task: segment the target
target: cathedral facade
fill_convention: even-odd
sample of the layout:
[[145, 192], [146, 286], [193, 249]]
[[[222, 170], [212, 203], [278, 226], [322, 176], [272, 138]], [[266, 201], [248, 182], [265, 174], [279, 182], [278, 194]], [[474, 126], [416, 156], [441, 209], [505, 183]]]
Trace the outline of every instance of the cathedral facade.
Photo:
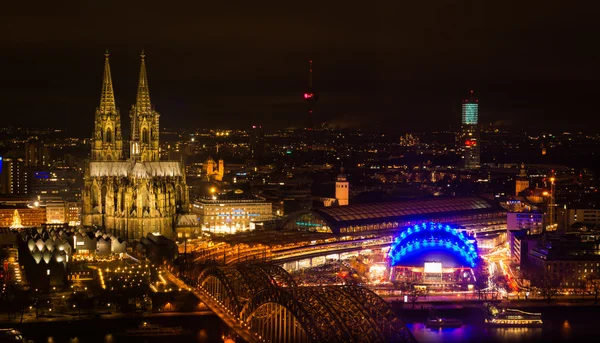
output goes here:
[[150, 233], [158, 233], [170, 238], [174, 232], [174, 228], [178, 215], [188, 212], [189, 206], [188, 191], [185, 179], [184, 165], [177, 161], [161, 161], [159, 145], [159, 114], [152, 105], [150, 99], [144, 54], [141, 55], [141, 66], [136, 101], [130, 112], [131, 133], [129, 159], [124, 155], [120, 115], [116, 106], [110, 69], [108, 52], [105, 56], [104, 74], [100, 104], [96, 111], [90, 163], [85, 171], [82, 198], [83, 205], [82, 222], [84, 226], [101, 227], [124, 239], [138, 239]]

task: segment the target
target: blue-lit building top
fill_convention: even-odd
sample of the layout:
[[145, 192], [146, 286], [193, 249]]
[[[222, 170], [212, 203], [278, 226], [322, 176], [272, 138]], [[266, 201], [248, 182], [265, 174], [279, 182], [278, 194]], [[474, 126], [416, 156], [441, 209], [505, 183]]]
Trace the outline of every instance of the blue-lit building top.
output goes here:
[[478, 124], [478, 101], [479, 100], [475, 99], [473, 90], [471, 90], [470, 95], [468, 99], [463, 100], [462, 109], [462, 124], [473, 125]]
[[395, 238], [388, 253], [389, 258], [392, 266], [422, 265], [425, 261], [433, 259], [444, 260], [444, 264], [454, 267], [469, 267], [474, 268], [478, 261], [477, 247], [475, 239], [460, 231], [458, 226], [444, 223], [427, 222], [429, 223], [417, 224], [406, 228]]
[[480, 130], [478, 120], [478, 100], [475, 98], [473, 90], [471, 90], [467, 99], [463, 100], [462, 107], [462, 116], [461, 135], [464, 166], [468, 169], [476, 169], [480, 167]]

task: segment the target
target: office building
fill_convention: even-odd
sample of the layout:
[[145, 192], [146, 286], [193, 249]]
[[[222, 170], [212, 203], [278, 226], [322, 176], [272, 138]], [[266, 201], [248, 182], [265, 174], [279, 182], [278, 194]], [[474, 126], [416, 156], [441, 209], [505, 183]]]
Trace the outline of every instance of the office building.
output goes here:
[[564, 214], [566, 218], [567, 229], [579, 229], [586, 228], [587, 230], [596, 228], [600, 228], [600, 209], [567, 209]]
[[29, 140], [25, 145], [25, 167], [45, 167], [50, 166], [50, 156], [48, 148], [41, 142], [37, 140]]
[[463, 157], [464, 167], [467, 169], [476, 169], [480, 167], [480, 132], [478, 112], [478, 101], [474, 96], [473, 90], [471, 90], [468, 99], [463, 100], [462, 107], [462, 118], [460, 140], [461, 148], [463, 152]]
[[548, 273], [550, 278], [560, 281], [560, 287], [570, 289], [580, 289], [586, 286], [590, 279], [600, 279], [600, 232], [591, 232], [583, 234], [579, 233], [575, 234], [561, 234], [555, 235], [538, 240], [536, 245], [529, 251], [529, 261], [533, 270], [537, 270], [541, 273]]
[[253, 125], [250, 131], [250, 136], [249, 142], [250, 154], [252, 158], [260, 158], [264, 155], [265, 142], [264, 133], [262, 125]]
[[508, 212], [507, 215], [507, 231], [527, 230], [529, 234], [533, 235], [535, 234], [539, 234], [543, 232], [543, 225], [544, 217], [543, 213], [529, 212]]
[[24, 161], [22, 158], [0, 157], [0, 194], [21, 195], [28, 194], [29, 190], [28, 188], [29, 180], [29, 176], [26, 170]]

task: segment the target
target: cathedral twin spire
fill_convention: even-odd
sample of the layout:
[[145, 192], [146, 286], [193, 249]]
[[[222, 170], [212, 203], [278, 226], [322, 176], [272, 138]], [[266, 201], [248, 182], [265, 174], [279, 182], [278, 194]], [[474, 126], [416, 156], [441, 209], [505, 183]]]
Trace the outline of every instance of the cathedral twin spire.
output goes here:
[[[147, 161], [155, 161], [159, 159], [159, 146], [158, 142], [159, 124], [159, 115], [152, 107], [150, 99], [144, 52], [141, 53], [141, 64], [136, 101], [130, 113], [131, 125], [131, 132], [130, 155], [132, 159]], [[108, 50], [106, 51], [102, 89], [100, 103], [96, 113], [96, 119], [94, 137], [92, 144], [92, 160], [121, 160], [123, 156], [123, 149], [121, 137], [120, 116], [116, 106], [111, 74]]]
[[105, 60], [103, 80], [101, 96], [99, 110], [100, 113], [107, 114], [116, 113], [116, 107], [113, 88], [110, 66], [108, 49], [105, 54]]
[[152, 109], [149, 92], [146, 68], [145, 61], [145, 55], [142, 50], [141, 56], [141, 63], [137, 94], [136, 101], [136, 107], [138, 112], [145, 113], [151, 113]]

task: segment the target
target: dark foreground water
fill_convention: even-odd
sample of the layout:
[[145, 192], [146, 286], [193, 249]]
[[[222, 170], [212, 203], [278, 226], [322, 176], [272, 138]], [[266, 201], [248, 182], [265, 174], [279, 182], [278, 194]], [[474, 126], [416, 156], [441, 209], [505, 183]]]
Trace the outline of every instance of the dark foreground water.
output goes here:
[[[462, 319], [465, 324], [459, 328], [429, 329], [423, 324], [429, 314], [427, 310], [400, 311], [407, 325], [420, 343], [448, 343], [471, 342], [476, 343], [493, 342], [497, 343], [562, 342], [600, 342], [600, 307], [571, 306], [567, 307], [546, 307], [521, 309], [530, 312], [541, 312], [545, 324], [543, 328], [488, 328], [483, 325], [483, 311], [478, 309], [463, 309], [437, 310], [438, 316]], [[217, 316], [208, 316], [179, 316], [144, 319], [148, 322], [168, 326], [181, 326], [188, 330], [187, 335], [171, 339], [160, 338], [153, 340], [144, 339], [135, 340], [118, 336], [124, 329], [137, 327], [141, 320], [133, 318], [92, 320], [67, 322], [24, 324], [18, 328], [27, 339], [42, 343], [61, 342], [77, 343], [148, 342], [195, 342], [199, 343], [210, 342], [222, 342], [221, 336], [230, 332]]]
[[[66, 322], [31, 323], [15, 326], [23, 335], [27, 339], [37, 343], [60, 343], [64, 342], [73, 343], [86, 343], [157, 342], [172, 343], [179, 342], [195, 342], [199, 343], [222, 342], [222, 335], [230, 332], [226, 325], [215, 315], [204, 315], [200, 316], [178, 316], [140, 319], [132, 318], [89, 320]], [[127, 329], [137, 327], [143, 321], [154, 324], [159, 324], [166, 327], [171, 326], [182, 326], [187, 334], [173, 338], [162, 337], [154, 339], [140, 339], [128, 337], [118, 335]]]
[[443, 317], [463, 319], [464, 326], [457, 328], [429, 329], [423, 324], [428, 314], [426, 311], [405, 311], [404, 316], [408, 327], [419, 342], [433, 343], [484, 342], [504, 343], [531, 342], [600, 342], [600, 307], [579, 306], [575, 307], [555, 307], [523, 308], [522, 310], [529, 312], [541, 312], [544, 323], [543, 328], [494, 328], [486, 327], [483, 323], [484, 318], [481, 309], [438, 310], [437, 314]]

